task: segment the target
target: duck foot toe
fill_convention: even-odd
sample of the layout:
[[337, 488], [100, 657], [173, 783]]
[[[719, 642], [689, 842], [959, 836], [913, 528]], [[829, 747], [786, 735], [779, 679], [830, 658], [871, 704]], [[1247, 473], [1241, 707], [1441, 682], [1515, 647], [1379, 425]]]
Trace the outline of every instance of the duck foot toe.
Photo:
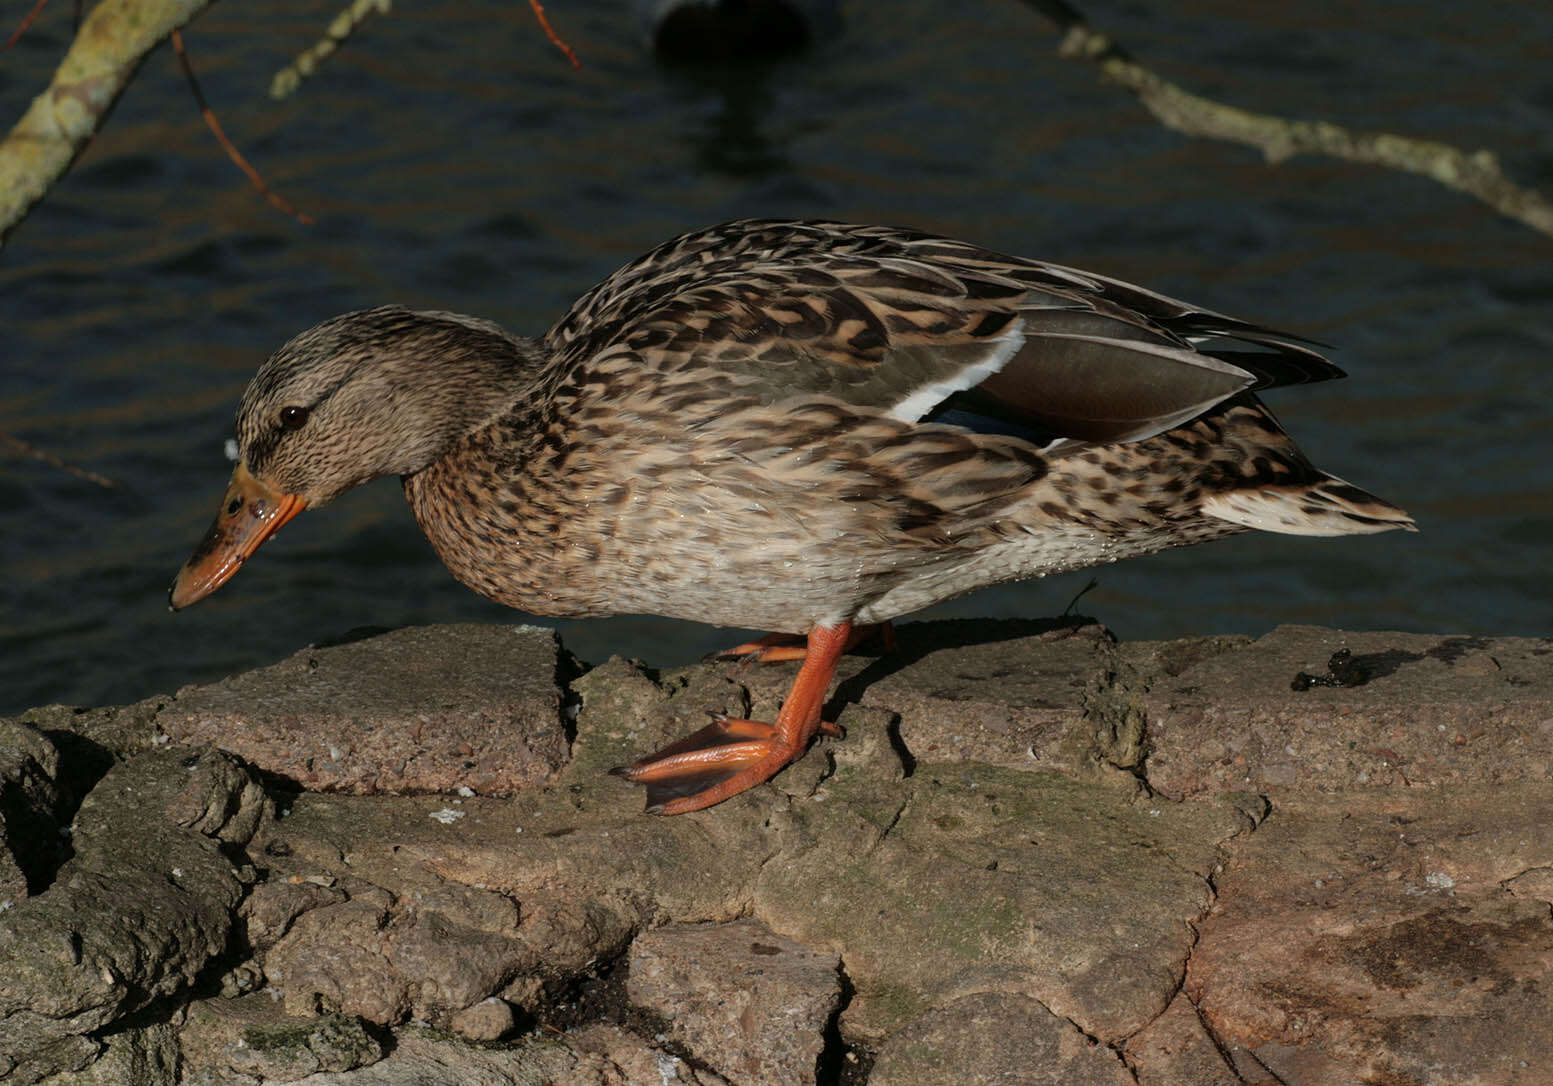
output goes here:
[[[752, 720], [719, 717], [711, 724], [630, 765], [613, 768], [610, 773], [646, 786], [646, 812], [671, 815], [704, 809], [765, 782], [803, 754], [803, 747], [788, 741], [775, 725]], [[831, 737], [843, 734], [837, 725], [822, 721], [816, 730]]]
[[[800, 635], [773, 633], [711, 654], [707, 659], [736, 659], [746, 662], [770, 663], [806, 659], [808, 653], [807, 638]], [[846, 640], [842, 652], [850, 652], [876, 635], [880, 638], [884, 652], [892, 653], [898, 648], [892, 622], [853, 627]]]

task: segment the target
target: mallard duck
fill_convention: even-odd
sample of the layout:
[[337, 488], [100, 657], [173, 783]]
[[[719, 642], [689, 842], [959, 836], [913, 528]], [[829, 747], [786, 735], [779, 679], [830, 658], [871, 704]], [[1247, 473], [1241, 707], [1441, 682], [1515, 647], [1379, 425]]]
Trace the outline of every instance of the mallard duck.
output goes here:
[[773, 57], [793, 51], [836, 30], [841, 20], [838, 0], [633, 0], [637, 22], [644, 35], [660, 55], [677, 60], [724, 64], [743, 58]]
[[622, 268], [582, 297], [540, 340], [524, 339], [478, 317], [386, 306], [345, 314], [299, 334], [259, 367], [237, 410], [238, 463], [215, 522], [171, 587], [174, 610], [208, 596], [290, 518], [380, 476], [399, 475], [416, 519], [454, 576], [483, 595], [534, 615], [649, 613], [793, 634], [804, 661], [774, 724], [726, 718], [617, 772], [646, 786], [649, 811], [670, 814], [703, 809], [771, 778], [831, 726], [820, 715], [839, 658], [860, 630], [984, 586], [1079, 568], [1253, 529], [1305, 535], [1344, 535], [1413, 527], [1404, 511], [1313, 466], [1254, 394], [1264, 388], [1342, 376], [1310, 341], [1212, 312], [1111, 278], [907, 230], [816, 221], [739, 221], [680, 236]]

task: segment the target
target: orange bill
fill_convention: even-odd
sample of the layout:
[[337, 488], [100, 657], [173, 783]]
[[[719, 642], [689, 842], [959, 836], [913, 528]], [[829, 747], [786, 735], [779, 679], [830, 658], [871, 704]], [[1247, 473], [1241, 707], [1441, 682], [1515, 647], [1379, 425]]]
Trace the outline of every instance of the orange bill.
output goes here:
[[256, 480], [240, 462], [233, 474], [218, 514], [210, 529], [175, 579], [169, 595], [171, 609], [175, 611], [203, 599], [225, 583], [265, 540], [306, 507], [306, 502], [299, 496], [277, 491]]

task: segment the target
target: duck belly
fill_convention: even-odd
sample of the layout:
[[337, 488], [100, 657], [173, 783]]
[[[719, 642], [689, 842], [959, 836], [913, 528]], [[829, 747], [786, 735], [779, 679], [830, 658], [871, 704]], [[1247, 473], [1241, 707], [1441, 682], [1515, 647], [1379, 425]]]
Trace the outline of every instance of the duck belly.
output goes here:
[[923, 565], [859, 608], [853, 620], [861, 624], [889, 621], [985, 587], [1097, 566], [1178, 546], [1210, 540], [1245, 530], [1236, 526], [1202, 520], [1185, 525], [1106, 532], [1061, 525], [1027, 529], [1011, 539], [950, 559]]

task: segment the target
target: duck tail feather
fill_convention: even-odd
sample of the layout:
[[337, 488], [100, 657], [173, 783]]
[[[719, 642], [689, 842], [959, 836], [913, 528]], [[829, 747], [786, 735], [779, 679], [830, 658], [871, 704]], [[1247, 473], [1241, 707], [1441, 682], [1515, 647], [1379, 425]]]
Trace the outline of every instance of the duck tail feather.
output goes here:
[[1314, 483], [1300, 486], [1229, 490], [1208, 496], [1202, 501], [1202, 511], [1211, 516], [1248, 528], [1294, 535], [1329, 536], [1376, 533], [1396, 529], [1417, 531], [1414, 521], [1403, 509], [1329, 474]]

